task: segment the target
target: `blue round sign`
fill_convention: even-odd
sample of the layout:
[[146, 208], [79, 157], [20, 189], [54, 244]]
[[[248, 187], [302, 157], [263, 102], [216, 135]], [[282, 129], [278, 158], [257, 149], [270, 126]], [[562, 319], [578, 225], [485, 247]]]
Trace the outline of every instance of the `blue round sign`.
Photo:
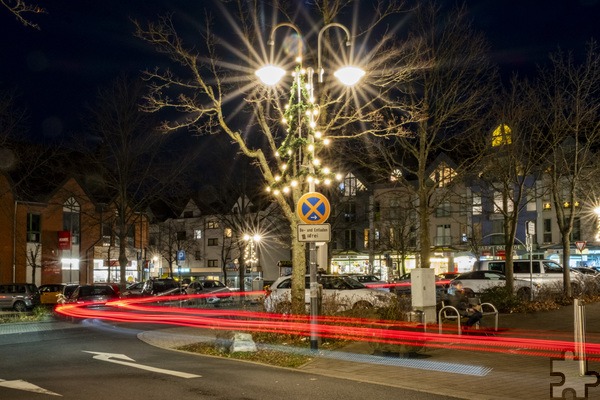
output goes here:
[[330, 214], [330, 205], [328, 199], [323, 194], [316, 192], [310, 192], [303, 195], [299, 200], [297, 206], [297, 214], [302, 221], [307, 224], [322, 224], [327, 220]]

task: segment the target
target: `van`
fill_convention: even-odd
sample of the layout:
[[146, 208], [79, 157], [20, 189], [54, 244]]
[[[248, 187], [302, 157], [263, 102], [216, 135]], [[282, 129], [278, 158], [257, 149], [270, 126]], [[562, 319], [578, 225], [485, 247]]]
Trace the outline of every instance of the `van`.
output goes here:
[[[532, 281], [540, 285], [547, 285], [552, 284], [562, 286], [563, 278], [563, 269], [561, 265], [551, 260], [513, 260], [513, 275], [515, 279], [520, 279], [529, 281], [531, 276]], [[505, 260], [486, 260], [476, 262], [473, 267], [473, 271], [484, 270], [496, 271], [505, 274]], [[571, 272], [571, 281], [574, 290], [580, 287], [579, 279], [579, 274]]]
[[12, 309], [19, 312], [23, 312], [31, 309], [41, 304], [40, 299], [40, 294], [36, 285], [35, 284], [19, 283], [11, 283], [9, 284], [0, 284], [0, 309]]

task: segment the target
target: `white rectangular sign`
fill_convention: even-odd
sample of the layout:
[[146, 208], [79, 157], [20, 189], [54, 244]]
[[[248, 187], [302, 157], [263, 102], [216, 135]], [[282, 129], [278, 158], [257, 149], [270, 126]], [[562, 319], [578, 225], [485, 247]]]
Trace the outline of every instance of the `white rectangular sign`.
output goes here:
[[300, 224], [297, 226], [298, 240], [300, 242], [329, 242], [331, 239], [331, 233], [330, 224]]

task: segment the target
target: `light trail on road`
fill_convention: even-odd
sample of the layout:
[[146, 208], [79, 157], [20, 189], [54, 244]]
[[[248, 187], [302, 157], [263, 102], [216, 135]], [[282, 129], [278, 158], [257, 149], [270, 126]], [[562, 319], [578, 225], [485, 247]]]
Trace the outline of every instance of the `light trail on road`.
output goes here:
[[[426, 325], [409, 322], [346, 317], [318, 316], [316, 326], [317, 334], [322, 337], [354, 341], [375, 342], [396, 345], [476, 351], [513, 354], [552, 358], [562, 358], [565, 352], [574, 352], [576, 345], [573, 341], [539, 338], [544, 332], [520, 331], [511, 332], [511, 336], [505, 331], [498, 332], [470, 330], [468, 334], [458, 335], [454, 327], [441, 334], [437, 333], [438, 325]], [[120, 322], [174, 325], [215, 330], [237, 330], [251, 332], [265, 332], [298, 335], [309, 337], [311, 333], [311, 321], [309, 315], [293, 315], [229, 309], [178, 307], [152, 304], [159, 303], [181, 304], [185, 301], [197, 301], [208, 295], [182, 295], [174, 296], [118, 299], [104, 304], [93, 303], [83, 304], [66, 304], [57, 306], [55, 310], [58, 314], [68, 317], [86, 319], [90, 318]], [[600, 343], [586, 343], [587, 360], [600, 361]], [[265, 295], [261, 292], [245, 292], [246, 296]]]

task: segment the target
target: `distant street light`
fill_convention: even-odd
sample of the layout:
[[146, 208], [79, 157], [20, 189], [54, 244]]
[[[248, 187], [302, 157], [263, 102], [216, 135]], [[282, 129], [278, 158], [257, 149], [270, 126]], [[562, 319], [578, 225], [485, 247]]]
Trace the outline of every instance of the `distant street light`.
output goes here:
[[257, 234], [252, 235], [246, 234], [243, 237], [244, 241], [248, 243], [245, 251], [245, 261], [249, 263], [251, 270], [253, 267], [253, 265], [258, 263], [258, 257], [257, 246], [261, 239], [261, 236]]

